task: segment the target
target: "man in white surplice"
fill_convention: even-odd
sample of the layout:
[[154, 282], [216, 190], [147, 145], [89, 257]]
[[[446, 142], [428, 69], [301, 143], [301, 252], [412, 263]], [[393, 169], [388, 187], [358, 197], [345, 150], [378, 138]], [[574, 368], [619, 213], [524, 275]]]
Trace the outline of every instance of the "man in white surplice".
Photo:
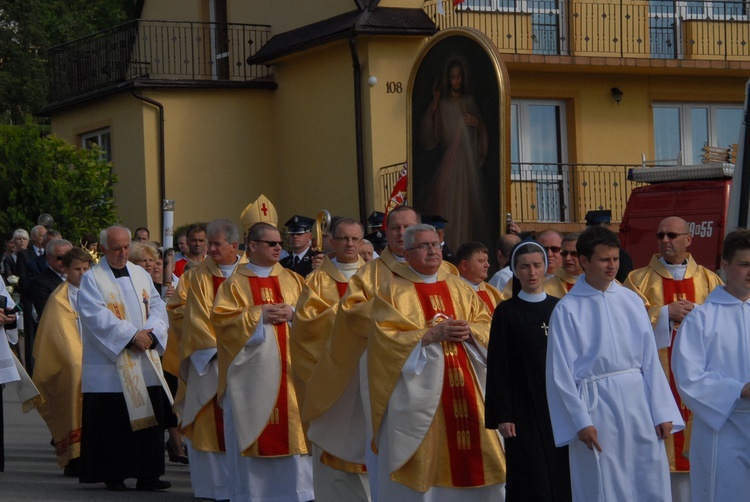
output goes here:
[[171, 400], [158, 357], [166, 348], [168, 322], [165, 306], [148, 273], [142, 268], [128, 262], [131, 231], [115, 225], [103, 231], [99, 241], [104, 246], [104, 255], [97, 266], [83, 277], [78, 296], [78, 304], [82, 329], [83, 358], [82, 375], [83, 409], [81, 468], [81, 482], [95, 483], [104, 482], [109, 491], [126, 491], [125, 478], [136, 478], [138, 490], [150, 491], [168, 489], [171, 483], [158, 479], [164, 472], [163, 408], [165, 394]]
[[691, 464], [691, 489], [693, 501], [725, 501], [746, 500], [750, 491], [750, 331], [750, 230], [740, 229], [727, 234], [723, 248], [722, 265], [726, 278], [726, 285], [716, 287], [709, 295], [704, 303], [689, 313], [680, 325], [672, 355], [672, 368], [679, 393], [694, 416], [689, 456]]
[[684, 425], [659, 362], [650, 321], [639, 297], [615, 281], [619, 263], [619, 239], [608, 228], [596, 226], [586, 229], [577, 240], [577, 251], [584, 273], [569, 292], [557, 305], [551, 317], [547, 353], [547, 394], [556, 446], [569, 445], [571, 480], [574, 500], [643, 500], [664, 501], [671, 500], [669, 469], [663, 440], [673, 431], [681, 430]]

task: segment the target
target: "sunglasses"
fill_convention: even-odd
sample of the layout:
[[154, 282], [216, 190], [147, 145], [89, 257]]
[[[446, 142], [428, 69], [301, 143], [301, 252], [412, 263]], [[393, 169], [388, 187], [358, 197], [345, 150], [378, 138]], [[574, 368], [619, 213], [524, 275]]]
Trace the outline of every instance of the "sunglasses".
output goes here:
[[546, 247], [548, 246], [544, 246], [545, 251], [550, 252], [550, 251], [555, 254], [560, 253], [562, 249], [560, 246], [552, 246]]
[[64, 257], [64, 255], [56, 255], [55, 258], [58, 261], [62, 261]]
[[258, 240], [257, 240], [252, 240], [255, 242], [262, 242], [266, 244], [270, 247], [283, 246], [283, 242], [279, 241]]
[[572, 251], [564, 250], [566, 251], [561, 251], [560, 253], [562, 257], [566, 257], [569, 256], [576, 257], [578, 256], [578, 252], [576, 251]]
[[661, 232], [659, 232], [655, 234], [657, 239], [661, 240], [666, 236], [669, 240], [673, 240], [680, 236], [687, 235], [689, 235], [689, 233]]

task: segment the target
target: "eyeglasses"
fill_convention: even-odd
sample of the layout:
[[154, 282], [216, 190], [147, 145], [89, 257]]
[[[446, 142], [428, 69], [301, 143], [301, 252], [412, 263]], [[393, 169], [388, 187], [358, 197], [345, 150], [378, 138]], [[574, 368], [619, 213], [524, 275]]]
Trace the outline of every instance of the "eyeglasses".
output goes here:
[[343, 242], [344, 241], [348, 242], [357, 243], [361, 241], [362, 240], [361, 238], [345, 236], [336, 236], [338, 237], [334, 237], [334, 240]]
[[56, 255], [55, 258], [58, 261], [62, 261], [64, 257], [64, 255]]
[[405, 249], [407, 250], [411, 250], [418, 249], [422, 251], [428, 251], [429, 249], [440, 250], [441, 250], [441, 244], [438, 242], [428, 243], [430, 242], [425, 242], [411, 248]]
[[254, 242], [261, 242], [266, 244], [270, 247], [283, 246], [283, 242], [279, 241], [258, 240], [257, 240], [251, 240]]
[[544, 248], [546, 252], [550, 252], [550, 251], [555, 254], [560, 253], [562, 249], [560, 246], [548, 246], [550, 247], [544, 246]]
[[573, 251], [563, 250], [565, 251], [561, 251], [560, 253], [562, 257], [566, 257], [569, 256], [576, 257], [578, 256], [578, 252], [577, 251]]
[[659, 232], [655, 234], [657, 239], [659, 240], [663, 240], [665, 236], [670, 240], [673, 240], [680, 236], [687, 235], [689, 235], [689, 233], [661, 232]]

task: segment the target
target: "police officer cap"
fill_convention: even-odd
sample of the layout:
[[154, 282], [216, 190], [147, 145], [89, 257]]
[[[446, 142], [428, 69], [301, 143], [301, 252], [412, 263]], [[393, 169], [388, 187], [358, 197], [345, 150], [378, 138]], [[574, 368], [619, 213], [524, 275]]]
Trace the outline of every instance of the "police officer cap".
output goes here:
[[422, 221], [423, 223], [431, 225], [437, 229], [444, 229], [448, 221], [440, 215], [422, 215]]
[[606, 224], [611, 222], [611, 210], [596, 210], [594, 211], [588, 211], [585, 217], [587, 226], [594, 226], [602, 224]]
[[303, 216], [295, 215], [286, 222], [285, 225], [287, 228], [287, 234], [302, 234], [307, 232], [311, 232], [312, 228], [315, 223], [315, 220], [311, 218]]

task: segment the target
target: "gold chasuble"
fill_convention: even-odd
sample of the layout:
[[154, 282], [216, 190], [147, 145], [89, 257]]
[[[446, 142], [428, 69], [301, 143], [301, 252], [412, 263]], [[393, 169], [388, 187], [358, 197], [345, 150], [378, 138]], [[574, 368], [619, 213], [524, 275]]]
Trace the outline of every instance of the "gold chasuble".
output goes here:
[[[409, 267], [399, 262], [387, 246], [378, 258], [363, 265], [350, 280], [348, 287], [339, 305], [330, 338], [320, 355], [318, 362], [308, 381], [306, 394], [302, 409], [302, 418], [307, 422], [324, 414], [343, 394], [359, 365], [360, 360], [367, 347], [368, 337], [371, 330], [371, 301], [380, 285], [390, 280], [395, 270], [407, 269]], [[444, 260], [441, 265], [441, 270], [450, 275], [458, 276], [457, 268]]]
[[[291, 372], [288, 323], [260, 325], [262, 305], [280, 303], [296, 305], [304, 282], [300, 276], [276, 263], [267, 277], [259, 277], [249, 268], [244, 266], [222, 284], [215, 297], [211, 319], [216, 333], [218, 356], [218, 396], [220, 400], [227, 394], [231, 396], [236, 431], [242, 455], [253, 457], [271, 457], [288, 456], [307, 453]], [[258, 329], [263, 330], [266, 339], [260, 343], [248, 346], [248, 342]]]
[[480, 298], [488, 309], [490, 315], [493, 315], [496, 307], [502, 301], [501, 292], [491, 285], [484, 281], [479, 284], [478, 290], [476, 291]]
[[571, 275], [560, 266], [556, 271], [554, 276], [548, 279], [544, 283], [544, 289], [547, 294], [554, 297], [561, 298], [567, 294], [576, 282], [577, 278]]
[[[181, 344], [185, 305], [189, 290], [189, 283], [188, 279], [194, 268], [185, 272], [181, 277], [171, 297], [166, 302], [166, 307], [169, 320], [168, 335], [167, 345], [162, 356], [162, 365], [165, 371], [175, 376], [180, 376], [179, 368], [180, 366], [180, 346]], [[178, 396], [174, 397], [176, 402], [181, 401], [178, 397], [180, 393], [178, 392]]]
[[[210, 362], [204, 375], [200, 375], [189, 359], [196, 351], [217, 348], [216, 336], [210, 318], [215, 296], [220, 286], [225, 280], [218, 265], [208, 256], [199, 266], [186, 272], [180, 280], [180, 287], [184, 281], [189, 292], [186, 298], [179, 356], [181, 377], [186, 383], [184, 414], [181, 418], [181, 430], [191, 440], [193, 448], [201, 451], [214, 452], [226, 452], [224, 440], [224, 421], [222, 408], [218, 404], [217, 396], [218, 384], [218, 362], [214, 360]], [[247, 261], [238, 261], [241, 265]]]
[[[311, 272], [308, 276], [296, 308], [290, 335], [292, 363], [294, 382], [300, 408], [304, 408], [304, 402], [307, 391], [307, 383], [330, 337], [339, 303], [347, 290], [348, 280], [330, 259], [327, 255], [320, 268]], [[367, 470], [363, 464], [347, 462], [323, 450], [320, 461], [324, 464], [342, 471], [357, 473], [363, 473]], [[359, 257], [357, 265], [360, 269], [366, 262]], [[305, 428], [310, 425], [303, 421]]]
[[[390, 479], [417, 491], [425, 492], [432, 487], [470, 488], [505, 483], [505, 459], [497, 431], [487, 430], [484, 424], [484, 405], [485, 359], [491, 318], [481, 299], [470, 286], [459, 279], [440, 270], [435, 284], [426, 284], [409, 268], [396, 271], [392, 280], [379, 289], [372, 308], [374, 330], [368, 344], [368, 367], [375, 448], [382, 441], [388, 441]], [[403, 373], [404, 364], [421, 341], [428, 328], [449, 318], [466, 319], [471, 325], [472, 337], [464, 343], [433, 343], [424, 347], [427, 359], [425, 367], [419, 375]], [[380, 430], [385, 419], [388, 429]]]
[[[653, 326], [657, 325], [662, 307], [680, 299], [684, 299], [696, 304], [702, 304], [710, 292], [718, 285], [724, 284], [716, 274], [697, 264], [689, 254], [684, 280], [675, 281], [667, 269], [659, 259], [660, 255], [655, 254], [647, 267], [631, 271], [624, 285], [638, 294], [644, 302]], [[671, 369], [672, 349], [679, 324], [670, 323], [670, 342], [668, 348], [659, 348], [659, 357], [675, 399], [686, 425], [685, 430], [670, 435], [665, 441], [671, 471], [678, 472], [689, 471], [689, 462], [687, 457], [692, 423], [692, 413], [685, 405], [680, 398]]]
[[52, 434], [59, 467], [65, 467], [70, 460], [80, 457], [82, 410], [81, 376], [82, 372], [82, 344], [78, 326], [78, 314], [69, 302], [69, 283], [66, 281], [59, 285], [50, 296], [46, 305], [36, 333], [33, 352], [36, 363], [33, 375], [33, 381], [45, 401], [36, 407]]

